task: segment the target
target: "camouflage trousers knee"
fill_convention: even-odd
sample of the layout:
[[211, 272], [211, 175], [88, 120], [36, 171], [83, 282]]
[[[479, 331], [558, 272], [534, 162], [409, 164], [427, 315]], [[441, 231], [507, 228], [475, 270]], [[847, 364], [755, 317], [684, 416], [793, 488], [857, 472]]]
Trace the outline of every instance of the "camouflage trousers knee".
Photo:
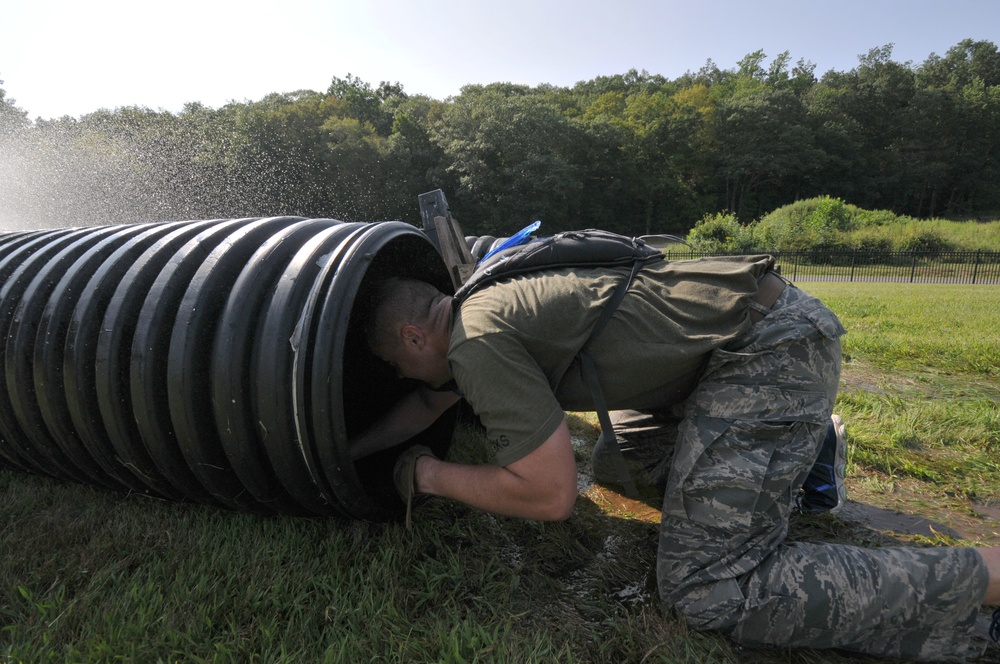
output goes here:
[[845, 649], [906, 659], [962, 660], [973, 654], [970, 635], [986, 585], [986, 572], [980, 556], [972, 549], [926, 548], [866, 549], [852, 546], [784, 542], [796, 494], [817, 457], [832, 409], [839, 380], [841, 324], [820, 301], [788, 286], [768, 316], [710, 358], [698, 386], [686, 402], [667, 479], [657, 563], [659, 595], [696, 629], [721, 631], [743, 645]]

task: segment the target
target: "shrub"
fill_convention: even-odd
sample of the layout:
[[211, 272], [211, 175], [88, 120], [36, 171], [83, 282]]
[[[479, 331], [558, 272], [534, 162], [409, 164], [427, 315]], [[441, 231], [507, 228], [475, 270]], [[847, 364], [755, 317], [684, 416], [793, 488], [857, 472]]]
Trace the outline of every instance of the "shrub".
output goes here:
[[[823, 196], [803, 200], [781, 207], [762, 218], [756, 225], [753, 233], [761, 248], [768, 251], [873, 249], [879, 251], [900, 250], [899, 235], [912, 225], [926, 223], [885, 210], [866, 210], [847, 203], [837, 197]], [[927, 246], [934, 246], [934, 242], [928, 237]]]
[[834, 236], [835, 233], [850, 230], [852, 223], [852, 213], [848, 205], [838, 198], [825, 196], [796, 202], [778, 209], [762, 218], [756, 225], [754, 233], [761, 247], [769, 251], [784, 251], [816, 248], [839, 244]]
[[937, 256], [943, 251], [951, 250], [952, 247], [943, 236], [940, 232], [932, 228], [926, 228], [922, 229], [916, 228], [913, 231], [905, 236], [902, 241], [899, 248], [904, 251], [910, 251], [929, 252], [931, 256]]
[[806, 226], [824, 233], [832, 230], [845, 231], [852, 229], [852, 219], [853, 215], [842, 199], [825, 196], [816, 200], [815, 206], [806, 220]]
[[872, 264], [887, 261], [894, 248], [892, 240], [876, 226], [868, 226], [859, 229], [847, 235], [847, 241], [851, 249], [864, 252], [865, 260]]
[[859, 208], [854, 208], [856, 211], [854, 215], [854, 223], [856, 228], [862, 228], [884, 226], [906, 222], [911, 220], [911, 218], [899, 215], [887, 210], [866, 210]]
[[851, 241], [851, 236], [849, 233], [837, 231], [824, 231], [816, 243], [806, 248], [818, 251], [837, 252], [849, 251], [853, 249]]
[[847, 203], [837, 197], [824, 196], [798, 201], [775, 210], [753, 223], [741, 225], [733, 215], [706, 215], [688, 235], [688, 241], [696, 250], [715, 253], [746, 253], [769, 252], [776, 253], [801, 250], [834, 251], [856, 250], [874, 252], [873, 260], [880, 260], [892, 251], [929, 251], [936, 255], [949, 250], [995, 250], [1000, 238], [1000, 222], [983, 223], [917, 219], [885, 210], [866, 210]]
[[888, 237], [874, 229], [863, 228], [848, 235], [848, 242], [851, 248], [856, 250], [882, 253], [886, 253], [890, 252], [894, 249], [892, 240]]
[[754, 247], [752, 227], [741, 225], [734, 215], [717, 214], [704, 216], [688, 234], [687, 241], [697, 251], [716, 253], [751, 253]]

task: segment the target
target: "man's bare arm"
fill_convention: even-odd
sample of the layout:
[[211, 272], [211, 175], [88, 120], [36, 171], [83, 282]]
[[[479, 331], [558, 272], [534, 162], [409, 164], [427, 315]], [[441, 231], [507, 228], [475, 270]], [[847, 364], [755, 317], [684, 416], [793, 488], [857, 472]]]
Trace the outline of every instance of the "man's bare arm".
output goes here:
[[419, 492], [447, 497], [495, 514], [538, 520], [562, 520], [569, 517], [577, 495], [577, 477], [575, 460], [568, 428], [564, 419], [554, 433], [538, 448], [523, 458], [505, 467], [494, 465], [467, 465], [444, 462], [431, 457], [418, 458], [416, 469], [417, 487]]
[[430, 427], [443, 413], [461, 398], [455, 393], [450, 391], [434, 391], [422, 385], [398, 401], [374, 424], [359, 437], [350, 441], [352, 459], [356, 460], [402, 443]]

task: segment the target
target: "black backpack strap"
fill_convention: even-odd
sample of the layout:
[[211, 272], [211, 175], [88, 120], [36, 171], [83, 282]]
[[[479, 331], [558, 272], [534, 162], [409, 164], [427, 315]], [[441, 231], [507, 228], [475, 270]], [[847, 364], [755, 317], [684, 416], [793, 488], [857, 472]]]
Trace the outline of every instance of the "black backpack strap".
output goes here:
[[605, 445], [610, 452], [614, 462], [619, 482], [623, 485], [627, 497], [637, 499], [639, 495], [636, 483], [632, 477], [615, 435], [595, 364], [587, 351], [591, 343], [607, 324], [625, 296], [638, 271], [642, 268], [644, 262], [636, 260], [629, 275], [617, 288], [612, 297], [604, 307], [587, 340], [578, 354], [580, 359], [582, 375], [591, 393], [593, 404], [601, 425], [601, 434], [597, 442], [598, 446]]
[[639, 495], [636, 483], [632, 477], [618, 443], [604, 398], [596, 368], [588, 353], [582, 352], [579, 355], [583, 376], [591, 392], [594, 409], [598, 416], [601, 428], [601, 433], [597, 442], [598, 447], [603, 446], [608, 449], [614, 464], [618, 482], [624, 487], [626, 496], [633, 499], [638, 499]]

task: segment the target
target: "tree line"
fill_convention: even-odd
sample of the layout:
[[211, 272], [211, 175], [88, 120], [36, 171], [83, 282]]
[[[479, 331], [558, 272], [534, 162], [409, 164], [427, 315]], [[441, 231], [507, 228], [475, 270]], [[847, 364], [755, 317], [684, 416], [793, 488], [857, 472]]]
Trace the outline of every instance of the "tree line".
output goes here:
[[989, 218], [1000, 213], [1000, 53], [993, 42], [964, 40], [940, 56], [932, 53], [922, 64], [893, 61], [891, 45], [871, 49], [851, 71], [816, 74], [814, 64], [782, 54], [770, 60], [761, 50], [749, 54], [728, 70], [712, 63], [672, 80], [640, 70], [565, 86], [466, 85], [459, 95], [441, 101], [405, 91], [398, 83], [371, 84], [353, 76], [335, 77], [327, 90], [271, 94], [258, 101], [233, 102], [217, 109], [190, 102], [178, 113], [131, 107], [97, 111], [78, 118], [31, 119], [0, 89], [0, 223], [21, 217], [37, 226], [287, 214], [367, 221], [398, 219], [419, 223], [416, 195], [440, 187], [446, 192], [453, 213], [468, 234], [508, 234], [539, 218], [545, 232], [590, 226], [631, 233], [687, 231], [707, 214], [726, 214], [747, 224], [784, 205], [810, 197], [833, 196], [860, 207], [916, 217]]

